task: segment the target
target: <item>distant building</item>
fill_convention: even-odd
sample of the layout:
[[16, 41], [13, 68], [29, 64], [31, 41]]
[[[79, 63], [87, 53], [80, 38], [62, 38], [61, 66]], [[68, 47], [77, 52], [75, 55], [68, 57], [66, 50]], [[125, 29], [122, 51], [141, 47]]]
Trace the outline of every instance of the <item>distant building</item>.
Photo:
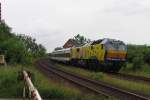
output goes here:
[[76, 41], [73, 39], [69, 39], [63, 46], [63, 48], [69, 48], [79, 46], [77, 42], [76, 44]]

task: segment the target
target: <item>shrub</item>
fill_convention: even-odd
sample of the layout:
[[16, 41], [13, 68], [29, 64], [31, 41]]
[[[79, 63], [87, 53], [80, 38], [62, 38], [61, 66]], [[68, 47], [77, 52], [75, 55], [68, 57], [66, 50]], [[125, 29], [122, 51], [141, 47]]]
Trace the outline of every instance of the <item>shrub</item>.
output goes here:
[[143, 60], [143, 56], [141, 55], [137, 55], [137, 56], [133, 58], [133, 65], [132, 69], [135, 70], [140, 69], [143, 64], [144, 64]]

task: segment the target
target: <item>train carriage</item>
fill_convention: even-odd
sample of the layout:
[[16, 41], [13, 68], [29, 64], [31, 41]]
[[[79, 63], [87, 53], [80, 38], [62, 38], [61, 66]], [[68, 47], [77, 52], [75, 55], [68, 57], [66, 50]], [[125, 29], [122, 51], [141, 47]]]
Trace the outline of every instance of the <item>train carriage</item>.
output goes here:
[[125, 64], [126, 61], [127, 49], [126, 45], [121, 41], [113, 39], [99, 39], [101, 40], [94, 41], [83, 46], [79, 47], [74, 47], [66, 49], [58, 50], [57, 50], [53, 52], [52, 51], [52, 55], [51, 59], [66, 62], [71, 62], [72, 64], [76, 64], [85, 65], [83, 66], [92, 69], [98, 69], [102, 71], [110, 71], [115, 72], [119, 71], [121, 67]]
[[51, 53], [51, 59], [65, 62], [68, 61], [70, 61], [70, 53], [71, 55], [70, 51], [71, 53], [70, 48], [66, 49], [57, 50]]

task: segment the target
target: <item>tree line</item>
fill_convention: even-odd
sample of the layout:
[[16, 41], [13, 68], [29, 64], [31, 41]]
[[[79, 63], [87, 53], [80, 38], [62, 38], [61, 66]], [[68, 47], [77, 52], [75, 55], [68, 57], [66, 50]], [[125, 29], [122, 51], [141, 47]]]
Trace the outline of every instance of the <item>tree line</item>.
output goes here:
[[5, 22], [1, 22], [0, 25], [0, 54], [1, 54], [5, 55], [6, 62], [9, 63], [20, 63], [25, 64], [30, 63], [34, 60], [33, 59], [45, 56], [46, 54], [46, 50], [41, 44], [37, 44], [35, 39], [29, 36], [25, 35], [17, 35], [17, 34], [12, 32], [12, 30]]
[[145, 63], [150, 65], [150, 46], [144, 45], [134, 45], [128, 44], [130, 45], [127, 45], [128, 50], [127, 51], [127, 60], [128, 62], [133, 64], [133, 69], [136, 69], [134, 70], [139, 69], [140, 69], [143, 64], [145, 64]]

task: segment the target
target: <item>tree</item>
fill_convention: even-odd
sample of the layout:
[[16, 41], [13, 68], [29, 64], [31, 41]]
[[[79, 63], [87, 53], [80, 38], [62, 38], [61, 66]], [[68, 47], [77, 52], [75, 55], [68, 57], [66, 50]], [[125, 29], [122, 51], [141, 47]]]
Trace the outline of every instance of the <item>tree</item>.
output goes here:
[[75, 35], [77, 36], [73, 36], [75, 37], [73, 38], [78, 45], [80, 45], [80, 46], [85, 44], [91, 41], [91, 40], [86, 38], [83, 36], [79, 34]]
[[9, 37], [13, 37], [15, 35], [11, 33], [11, 28], [6, 24], [5, 23], [3, 20], [0, 24], [0, 40], [1, 42], [5, 40], [3, 39], [8, 39]]
[[132, 69], [135, 70], [140, 69], [144, 63], [143, 60], [143, 55], [139, 53], [139, 54], [136, 55], [133, 59], [133, 65]]
[[145, 49], [143, 53], [144, 55], [144, 62], [150, 64], [150, 48], [148, 46], [147, 49]]
[[29, 36], [23, 35], [18, 35], [17, 37], [24, 43], [25, 49], [26, 47], [27, 52], [31, 53], [33, 56], [34, 57], [41, 57], [46, 55], [46, 49], [44, 48], [45, 47], [40, 44], [37, 44], [36, 41], [37, 40]]
[[22, 64], [31, 63], [32, 60], [46, 55], [46, 50], [41, 44], [37, 44], [35, 39], [29, 36], [25, 35], [16, 35], [16, 34], [11, 32], [11, 28], [6, 24], [3, 22], [1, 22], [0, 25], [0, 54], [4, 54], [6, 58], [7, 63], [20, 63]]
[[3, 42], [3, 44], [1, 44], [1, 49], [3, 50], [3, 54], [5, 54], [6, 60], [7, 62], [12, 63], [18, 63], [16, 62], [21, 63], [26, 62], [25, 59], [25, 53], [26, 55], [25, 47], [24, 47], [22, 42], [19, 42], [19, 40], [15, 38], [9, 38], [8, 40]]

